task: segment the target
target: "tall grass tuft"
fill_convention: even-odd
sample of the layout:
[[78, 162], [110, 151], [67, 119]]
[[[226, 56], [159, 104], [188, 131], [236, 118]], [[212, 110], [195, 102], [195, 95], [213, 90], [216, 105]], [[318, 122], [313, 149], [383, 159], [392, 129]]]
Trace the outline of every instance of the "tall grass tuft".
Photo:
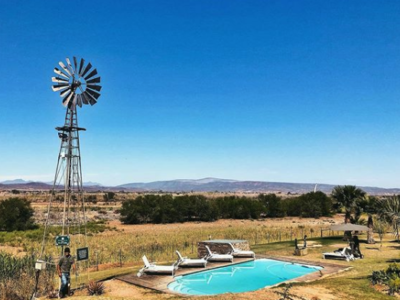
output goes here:
[[[34, 267], [36, 259], [35, 255], [28, 255], [22, 258], [14, 257], [6, 253], [0, 253], [0, 300], [11, 300], [9, 299], [22, 300], [29, 299], [33, 292], [35, 280], [35, 271]], [[42, 295], [48, 293], [48, 291], [53, 289], [52, 286], [54, 275], [54, 268], [50, 265], [48, 269], [41, 274], [39, 287], [42, 289], [39, 291]]]

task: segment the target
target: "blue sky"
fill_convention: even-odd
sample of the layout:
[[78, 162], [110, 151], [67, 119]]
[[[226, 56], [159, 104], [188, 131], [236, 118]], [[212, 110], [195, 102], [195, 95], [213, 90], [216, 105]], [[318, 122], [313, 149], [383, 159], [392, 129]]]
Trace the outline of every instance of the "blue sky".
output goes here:
[[34, 180], [51, 181], [55, 170], [60, 142], [53, 127], [62, 125], [65, 112], [59, 96], [50, 89], [53, 70], [59, 61], [72, 56], [83, 57], [97, 68], [102, 78], [102, 95], [97, 105], [79, 109], [79, 123], [88, 130], [80, 135], [84, 180], [113, 185], [131, 182], [186, 178], [214, 177], [248, 180], [368, 185], [399, 188], [400, 148], [400, 1], [150, 1], [139, 1], [0, 1], [0, 180], [20, 178]]

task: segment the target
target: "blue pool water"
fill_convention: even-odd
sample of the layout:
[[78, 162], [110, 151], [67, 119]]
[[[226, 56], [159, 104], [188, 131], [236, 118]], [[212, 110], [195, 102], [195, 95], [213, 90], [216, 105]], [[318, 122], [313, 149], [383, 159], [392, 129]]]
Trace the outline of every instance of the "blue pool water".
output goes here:
[[226, 293], [237, 293], [256, 290], [311, 273], [315, 272], [323, 268], [315, 266], [309, 266], [268, 259], [259, 259], [252, 261], [238, 264], [182, 276], [176, 276], [175, 281], [167, 285], [169, 289], [179, 293], [193, 295], [212, 295]]

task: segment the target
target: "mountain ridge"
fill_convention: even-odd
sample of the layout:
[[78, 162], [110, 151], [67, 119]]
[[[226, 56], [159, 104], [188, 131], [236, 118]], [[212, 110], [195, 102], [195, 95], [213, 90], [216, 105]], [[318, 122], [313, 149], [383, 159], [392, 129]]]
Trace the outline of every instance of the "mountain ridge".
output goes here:
[[[1, 181], [0, 184], [9, 185], [32, 184], [40, 184], [53, 185], [53, 182], [48, 182], [36, 181], [19, 179], [15, 179], [13, 180], [9, 180]], [[87, 182], [83, 182], [83, 186], [102, 186], [102, 184], [94, 182], [89, 181]]]
[[[305, 193], [314, 191], [316, 184], [312, 183], [300, 183], [278, 182], [256, 181], [247, 180], [243, 181], [226, 179], [212, 178], [208, 177], [203, 179], [196, 179], [192, 180], [188, 179], [182, 180], [179, 179], [166, 181], [157, 181], [145, 183], [130, 183], [117, 186], [129, 189], [130, 188], [138, 188], [148, 190], [160, 190], [170, 192], [178, 191], [187, 192], [195, 191], [202, 192], [211, 192], [215, 191], [224, 192], [273, 192], [296, 193]], [[359, 186], [370, 194], [391, 194], [400, 193], [400, 188], [383, 188], [379, 187]], [[330, 193], [337, 184], [317, 184], [317, 190], [327, 193]], [[206, 179], [209, 181], [202, 184], [198, 184]]]
[[[154, 192], [158, 191], [171, 192], [234, 192], [257, 193], [285, 193], [300, 194], [310, 192], [316, 190], [329, 194], [336, 185], [332, 184], [297, 183], [281, 182], [253, 181], [249, 180], [245, 181], [229, 179], [224, 179], [209, 177], [198, 179], [181, 179], [147, 182], [137, 182], [124, 184], [116, 186], [104, 186], [90, 181], [88, 185], [84, 184], [85, 191], [131, 191]], [[52, 188], [52, 184], [40, 182], [27, 182], [21, 179], [5, 181], [15, 183], [7, 184], [0, 182], [0, 189], [13, 189], [30, 190], [34, 189], [49, 190]], [[383, 195], [400, 194], [400, 188], [387, 188], [364, 186], [357, 186], [372, 195]]]

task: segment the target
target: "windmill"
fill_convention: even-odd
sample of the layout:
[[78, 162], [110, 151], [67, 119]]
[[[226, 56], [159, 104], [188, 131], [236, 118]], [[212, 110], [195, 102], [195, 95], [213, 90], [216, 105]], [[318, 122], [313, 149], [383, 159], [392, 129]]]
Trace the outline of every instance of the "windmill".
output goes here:
[[[84, 200], [79, 137], [79, 132], [87, 129], [78, 126], [77, 107], [96, 104], [100, 95], [101, 88], [97, 70], [92, 68], [91, 63], [85, 64], [85, 59], [80, 59], [79, 64], [76, 57], [73, 57], [73, 63], [66, 57], [66, 64], [61, 61], [59, 63], [60, 68], [53, 68], [56, 76], [51, 78], [53, 83], [52, 90], [60, 93], [63, 105], [67, 108], [65, 116], [64, 125], [60, 127], [56, 127], [61, 143], [51, 195], [48, 205], [40, 257], [36, 264], [36, 284], [33, 299], [36, 295], [40, 273], [40, 271], [46, 268], [46, 248], [55, 244], [62, 254], [65, 246], [73, 245], [77, 250], [77, 260], [87, 260], [89, 253], [86, 240], [86, 220]], [[56, 227], [57, 235], [49, 244], [48, 238], [50, 226]]]

